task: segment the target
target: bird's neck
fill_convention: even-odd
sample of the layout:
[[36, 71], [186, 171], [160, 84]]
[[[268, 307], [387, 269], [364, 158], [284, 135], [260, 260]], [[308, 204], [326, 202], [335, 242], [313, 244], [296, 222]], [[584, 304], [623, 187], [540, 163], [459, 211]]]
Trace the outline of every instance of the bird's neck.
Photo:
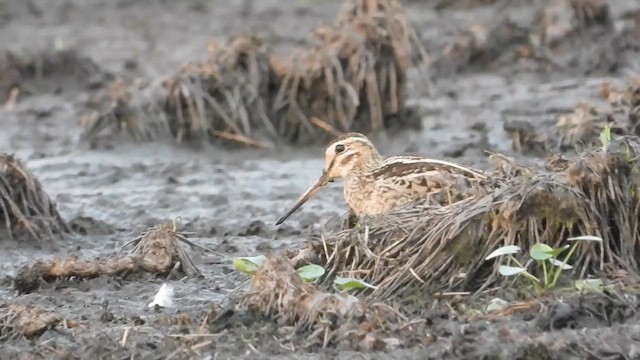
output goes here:
[[374, 153], [369, 157], [367, 161], [363, 161], [356, 164], [351, 168], [347, 175], [347, 178], [353, 178], [349, 180], [363, 179], [370, 176], [372, 172], [382, 166], [384, 159], [378, 153]]
[[374, 171], [382, 166], [383, 160], [380, 155], [371, 158], [370, 161], [360, 163], [350, 169], [344, 179], [344, 193], [345, 199], [351, 210], [356, 214], [361, 214], [367, 211], [367, 204], [372, 195], [375, 193], [376, 183], [375, 185]]

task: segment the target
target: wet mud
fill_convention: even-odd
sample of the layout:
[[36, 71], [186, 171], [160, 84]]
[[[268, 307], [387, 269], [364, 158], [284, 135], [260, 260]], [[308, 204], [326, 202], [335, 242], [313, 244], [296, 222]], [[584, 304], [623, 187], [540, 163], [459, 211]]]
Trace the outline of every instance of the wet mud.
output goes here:
[[[407, 318], [402, 328], [386, 327], [378, 334], [385, 344], [333, 342], [326, 348], [274, 320], [229, 311], [229, 300], [247, 286], [248, 278], [232, 269], [231, 257], [306, 248], [307, 240], [346, 215], [340, 184], [331, 184], [278, 228], [274, 223], [319, 174], [323, 165], [322, 146], [287, 146], [277, 149], [234, 149], [217, 146], [194, 147], [169, 141], [139, 142], [115, 136], [82, 143], [82, 117], [97, 96], [116, 77], [137, 84], [159, 82], [184, 64], [203, 61], [208, 41], [248, 33], [257, 34], [283, 54], [307, 42], [307, 34], [320, 25], [333, 22], [342, 2], [286, 1], [71, 1], [0, 1], [0, 150], [22, 159], [52, 199], [73, 233], [47, 241], [23, 241], [0, 234], [0, 357], [4, 359], [58, 358], [63, 359], [258, 359], [352, 359], [455, 359], [640, 359], [639, 290], [630, 280], [603, 293], [554, 295], [532, 302], [508, 288], [470, 300], [463, 294], [444, 299], [405, 299], [395, 304]], [[431, 60], [429, 80], [410, 76], [408, 82], [430, 82], [429, 91], [408, 91], [407, 99], [421, 113], [423, 130], [390, 130], [371, 137], [385, 155], [420, 154], [483, 168], [489, 167], [487, 151], [504, 153], [525, 164], [541, 163], [545, 155], [557, 149], [526, 141], [584, 102], [606, 109], [608, 104], [601, 94], [603, 85], [625, 88], [640, 72], [640, 5], [632, 1], [610, 0], [606, 12], [597, 6], [605, 1], [588, 1], [594, 6], [577, 11], [560, 1], [415, 1], [401, 1]], [[43, 282], [36, 290], [18, 294], [12, 282], [20, 268], [38, 259], [49, 260], [74, 254], [84, 259], [106, 258], [150, 227], [179, 217], [181, 230], [196, 233], [188, 239], [217, 252], [210, 253], [184, 247], [203, 276], [166, 278], [148, 273]], [[163, 281], [175, 287], [174, 308], [148, 307]], [[520, 305], [493, 315], [484, 311], [490, 299], [496, 296]], [[398, 336], [404, 336], [402, 346], [393, 346]], [[40, 323], [28, 322], [30, 315]]]

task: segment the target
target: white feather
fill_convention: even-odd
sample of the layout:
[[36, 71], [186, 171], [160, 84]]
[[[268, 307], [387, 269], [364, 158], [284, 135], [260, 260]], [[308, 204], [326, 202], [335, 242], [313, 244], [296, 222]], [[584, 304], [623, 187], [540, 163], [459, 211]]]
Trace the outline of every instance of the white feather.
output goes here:
[[174, 291], [172, 286], [167, 284], [168, 283], [163, 283], [158, 291], [155, 296], [153, 300], [148, 306], [153, 307], [157, 305], [161, 307], [170, 308], [168, 307], [173, 307], [173, 299]]

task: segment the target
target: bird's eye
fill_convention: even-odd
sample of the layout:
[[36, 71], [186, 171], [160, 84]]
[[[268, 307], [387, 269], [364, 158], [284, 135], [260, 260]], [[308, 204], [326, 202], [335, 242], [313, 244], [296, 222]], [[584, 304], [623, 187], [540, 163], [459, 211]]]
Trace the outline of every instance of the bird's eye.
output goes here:
[[335, 146], [335, 150], [337, 154], [341, 153], [345, 151], [345, 146], [342, 144], [338, 144]]

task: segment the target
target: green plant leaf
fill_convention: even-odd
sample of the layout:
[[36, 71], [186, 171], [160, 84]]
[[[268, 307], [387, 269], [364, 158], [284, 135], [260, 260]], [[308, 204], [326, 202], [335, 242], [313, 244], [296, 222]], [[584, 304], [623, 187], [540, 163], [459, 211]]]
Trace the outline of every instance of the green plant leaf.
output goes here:
[[356, 279], [352, 278], [345, 278], [339, 277], [334, 280], [334, 284], [336, 284], [341, 290], [350, 289], [360, 289], [367, 288], [377, 289], [378, 287], [367, 283], [361, 280]]
[[489, 255], [485, 258], [485, 260], [489, 260], [496, 257], [504, 255], [513, 254], [517, 253], [521, 251], [521, 247], [514, 245], [508, 245], [499, 248], [494, 251]]
[[534, 260], [543, 261], [551, 258], [553, 256], [549, 253], [553, 252], [554, 249], [547, 245], [542, 243], [538, 243], [533, 245], [530, 249], [530, 255]]
[[549, 259], [548, 259], [553, 265], [559, 267], [563, 270], [568, 270], [574, 268], [570, 265], [566, 264], [562, 261], [555, 259], [551, 258]]
[[562, 247], [554, 249], [550, 252], [548, 253], [554, 258], [555, 258], [571, 246], [569, 245], [565, 245]]
[[607, 124], [606, 124], [601, 131], [600, 136], [600, 140], [603, 147], [603, 149], [607, 147], [611, 140], [611, 125]]
[[501, 265], [499, 268], [499, 273], [504, 276], [511, 276], [526, 272], [525, 268]]
[[600, 291], [604, 290], [604, 285], [602, 280], [600, 279], [586, 279], [582, 280], [576, 280], [575, 283], [575, 288], [579, 291]]
[[325, 269], [318, 265], [314, 264], [310, 264], [301, 267], [296, 270], [299, 276], [303, 278], [303, 280], [308, 281], [312, 281], [317, 279], [324, 275]]
[[268, 259], [263, 255], [260, 255], [252, 257], [235, 257], [232, 259], [234, 267], [236, 270], [249, 275], [253, 275], [261, 265], [262, 266], [266, 261]]
[[601, 242], [604, 240], [601, 238], [596, 236], [586, 235], [584, 236], [573, 237], [566, 239], [569, 241], [596, 241]]

